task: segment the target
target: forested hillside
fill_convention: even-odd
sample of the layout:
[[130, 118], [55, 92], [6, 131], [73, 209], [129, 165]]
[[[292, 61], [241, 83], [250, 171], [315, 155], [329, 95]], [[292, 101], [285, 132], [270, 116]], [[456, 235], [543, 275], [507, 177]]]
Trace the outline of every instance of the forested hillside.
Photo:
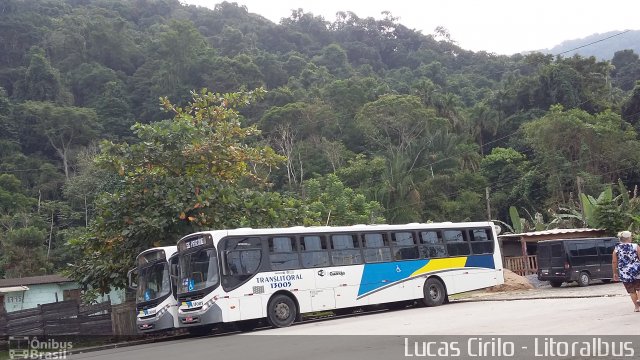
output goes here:
[[554, 54], [566, 53], [566, 57], [575, 54], [579, 54], [583, 56], [594, 56], [600, 60], [611, 60], [614, 56], [616, 51], [628, 49], [637, 53], [640, 52], [640, 30], [623, 30], [621, 31], [612, 31], [600, 34], [595, 34], [579, 39], [566, 40], [550, 49], [543, 50], [542, 52]]
[[577, 56], [565, 58], [537, 53], [507, 57], [467, 51], [446, 40], [406, 28], [389, 13], [376, 20], [342, 12], [334, 23], [299, 9], [277, 25], [230, 2], [217, 5], [215, 10], [181, 5], [178, 0], [3, 0], [0, 5], [0, 277], [32, 276], [67, 269], [73, 276], [98, 290], [121, 284], [137, 253], [153, 245], [170, 244], [191, 231], [207, 228], [477, 220], [496, 219], [517, 230], [551, 227], [596, 226], [615, 231], [640, 224], [635, 187], [640, 181], [640, 85], [640, 59], [632, 50], [617, 52], [609, 63]]

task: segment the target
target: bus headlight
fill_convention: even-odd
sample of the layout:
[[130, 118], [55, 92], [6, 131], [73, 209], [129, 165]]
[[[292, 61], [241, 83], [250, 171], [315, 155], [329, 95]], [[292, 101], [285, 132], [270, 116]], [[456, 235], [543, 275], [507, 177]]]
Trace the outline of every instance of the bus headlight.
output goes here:
[[156, 317], [159, 318], [163, 316], [168, 310], [170, 306], [168, 303], [166, 306], [161, 309], [157, 312]]
[[215, 303], [215, 299], [212, 299], [208, 301], [203, 305], [202, 310], [204, 311], [210, 307]]

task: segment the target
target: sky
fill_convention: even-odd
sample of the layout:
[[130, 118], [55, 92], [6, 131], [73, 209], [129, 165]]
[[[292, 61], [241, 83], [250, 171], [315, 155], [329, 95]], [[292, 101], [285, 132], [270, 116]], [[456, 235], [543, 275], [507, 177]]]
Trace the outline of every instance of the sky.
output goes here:
[[[611, 0], [607, 1], [583, 0], [437, 0], [286, 0], [228, 0], [246, 6], [249, 12], [256, 13], [278, 24], [281, 18], [290, 16], [292, 9], [302, 8], [306, 12], [321, 15], [328, 21], [334, 21], [337, 11], [353, 11], [359, 18], [367, 17], [382, 18], [381, 11], [390, 11], [393, 16], [398, 17], [401, 24], [413, 29], [420, 30], [424, 34], [432, 34], [437, 26], [443, 26], [448, 30], [452, 38], [464, 49], [509, 55], [523, 51], [549, 49], [563, 41], [586, 37], [592, 34], [618, 30], [640, 30], [640, 0]], [[182, 0], [182, 2], [212, 8], [221, 0]]]

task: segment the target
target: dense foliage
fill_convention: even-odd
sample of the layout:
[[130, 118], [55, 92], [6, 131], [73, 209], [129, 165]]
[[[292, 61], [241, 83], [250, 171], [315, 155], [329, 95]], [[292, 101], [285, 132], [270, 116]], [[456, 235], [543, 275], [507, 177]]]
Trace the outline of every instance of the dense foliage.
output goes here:
[[121, 285], [137, 251], [156, 245], [172, 244], [190, 231], [207, 228], [477, 220], [495, 219], [519, 229], [559, 226], [601, 226], [613, 231], [640, 225], [636, 194], [640, 156], [640, 60], [633, 50], [619, 51], [608, 61], [579, 56], [563, 57], [536, 53], [506, 57], [460, 49], [440, 28], [436, 35], [426, 35], [403, 26], [388, 12], [381, 19], [361, 18], [350, 12], [339, 13], [334, 23], [298, 9], [277, 25], [233, 3], [221, 3], [213, 10], [180, 4], [178, 0], [3, 0], [0, 7], [0, 277], [39, 275], [68, 268], [74, 277], [99, 290]]

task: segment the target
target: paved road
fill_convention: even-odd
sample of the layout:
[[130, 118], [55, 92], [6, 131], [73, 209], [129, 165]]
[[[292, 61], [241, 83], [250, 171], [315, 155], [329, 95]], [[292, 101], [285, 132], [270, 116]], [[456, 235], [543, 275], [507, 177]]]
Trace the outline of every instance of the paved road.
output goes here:
[[[633, 306], [626, 296], [609, 297], [538, 299], [511, 301], [462, 302], [450, 304], [435, 308], [416, 308], [370, 314], [349, 318], [335, 319], [293, 326], [288, 328], [262, 330], [247, 334], [237, 334], [188, 339], [168, 342], [135, 346], [73, 355], [70, 359], [180, 359], [243, 359], [278, 360], [351, 359], [387, 359], [404, 358], [406, 335], [422, 338], [439, 339], [438, 335], [453, 335], [454, 340], [464, 335], [477, 335], [489, 339], [498, 335], [640, 335], [640, 313], [633, 313]], [[295, 335], [327, 335], [323, 336], [299, 336]], [[365, 336], [348, 336], [344, 335], [369, 335]]]

